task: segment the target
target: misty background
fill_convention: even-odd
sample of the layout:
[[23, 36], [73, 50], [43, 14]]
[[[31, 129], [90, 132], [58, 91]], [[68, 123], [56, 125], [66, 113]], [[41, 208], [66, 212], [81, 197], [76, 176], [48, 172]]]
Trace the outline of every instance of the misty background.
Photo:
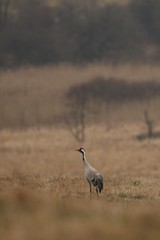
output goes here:
[[86, 127], [92, 124], [103, 123], [109, 129], [118, 123], [143, 123], [148, 137], [153, 137], [160, 117], [159, 109], [160, 101], [160, 84], [159, 79], [160, 73], [159, 69], [160, 57], [160, 0], [125, 0], [121, 1], [101, 0], [6, 0], [0, 0], [0, 129], [7, 128], [24, 128], [42, 126], [58, 126], [67, 128], [76, 140], [83, 142], [85, 138]]
[[121, 1], [75, 0], [64, 0], [54, 1], [36, 0], [0, 0], [0, 65], [1, 67], [31, 64], [35, 65], [52, 63], [73, 63], [82, 64], [95, 61], [102, 61], [109, 62], [114, 64], [128, 62], [134, 63], [141, 62], [159, 62], [160, 58], [160, 1], [156, 0], [140, 0]]

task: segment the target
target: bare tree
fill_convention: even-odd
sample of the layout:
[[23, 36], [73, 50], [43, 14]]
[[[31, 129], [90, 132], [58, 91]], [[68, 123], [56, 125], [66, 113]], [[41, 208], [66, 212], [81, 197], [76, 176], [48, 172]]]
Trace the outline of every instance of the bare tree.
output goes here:
[[71, 89], [70, 90], [67, 95], [67, 109], [68, 111], [65, 118], [65, 121], [71, 133], [78, 142], [84, 142], [85, 140], [86, 119], [87, 105], [87, 100], [85, 92], [83, 88], [77, 89], [73, 89], [75, 88]]

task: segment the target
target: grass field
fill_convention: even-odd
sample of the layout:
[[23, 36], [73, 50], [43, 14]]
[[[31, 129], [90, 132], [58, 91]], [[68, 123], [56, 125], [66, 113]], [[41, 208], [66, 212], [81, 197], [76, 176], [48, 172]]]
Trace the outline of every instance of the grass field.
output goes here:
[[[0, 136], [0, 239], [11, 240], [72, 239], [107, 239], [111, 240], [118, 239], [141, 239], [158, 240], [160, 233], [160, 170], [159, 166], [160, 148], [160, 139], [138, 141], [136, 136], [146, 131], [144, 122], [139, 117], [135, 122], [127, 118], [118, 118], [119, 114], [127, 116], [133, 114], [137, 108], [127, 108], [122, 112], [117, 111], [114, 117], [118, 119], [109, 130], [103, 122], [86, 126], [86, 140], [83, 146], [86, 150], [88, 159], [92, 165], [98, 169], [104, 176], [104, 190], [98, 200], [94, 191], [91, 201], [89, 197], [89, 187], [83, 175], [83, 167], [80, 154], [74, 150], [80, 146], [72, 136], [65, 126], [50, 124], [38, 125], [38, 119], [32, 125], [33, 119], [38, 114], [34, 112], [39, 105], [39, 112], [47, 118], [49, 122], [51, 114], [58, 114], [65, 109], [63, 95], [68, 88], [77, 83], [85, 82], [97, 75], [106, 76], [122, 77], [129, 81], [134, 81], [152, 79], [158, 81], [160, 75], [159, 66], [140, 66], [139, 68], [125, 65], [117, 67], [92, 65], [85, 68], [74, 68], [70, 66], [62, 66], [55, 68], [47, 67], [40, 69], [29, 68], [10, 71], [0, 71], [0, 99], [1, 127]], [[153, 116], [156, 118], [156, 131], [160, 130], [157, 111], [159, 102], [151, 106]], [[24, 121], [29, 124], [24, 128]], [[18, 120], [24, 115], [23, 121]], [[12, 121], [8, 116], [13, 117]], [[54, 97], [55, 101], [51, 102]]]
[[88, 153], [88, 158], [93, 165], [104, 174], [105, 184], [104, 189], [98, 201], [94, 192], [91, 201], [89, 197], [89, 189], [88, 184], [84, 178], [83, 173], [82, 162], [80, 154], [74, 151], [79, 146], [67, 131], [55, 128], [45, 129], [32, 129], [24, 131], [12, 131], [2, 130], [0, 136], [0, 224], [0, 232], [2, 239], [53, 239], [85, 239], [107, 239], [159, 239], [160, 229], [160, 172], [159, 165], [160, 147], [159, 149], [160, 140], [156, 140], [139, 142], [135, 137], [136, 133], [140, 130], [135, 126], [129, 126], [120, 126], [113, 130], [107, 132], [105, 127], [101, 127], [93, 126], [87, 130], [88, 137], [84, 146]]

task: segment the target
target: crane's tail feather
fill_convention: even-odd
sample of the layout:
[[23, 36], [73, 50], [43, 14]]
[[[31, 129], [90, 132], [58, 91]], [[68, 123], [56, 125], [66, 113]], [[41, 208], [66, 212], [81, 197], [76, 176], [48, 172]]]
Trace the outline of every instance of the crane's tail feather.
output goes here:
[[95, 178], [91, 180], [93, 181], [91, 181], [94, 186], [98, 189], [98, 190], [100, 194], [103, 189], [103, 177], [100, 175]]

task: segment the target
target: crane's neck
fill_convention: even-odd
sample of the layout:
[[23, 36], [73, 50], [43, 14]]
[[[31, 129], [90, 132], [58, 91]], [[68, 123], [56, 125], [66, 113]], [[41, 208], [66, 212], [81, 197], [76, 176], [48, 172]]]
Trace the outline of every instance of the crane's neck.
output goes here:
[[82, 152], [82, 157], [84, 166], [90, 166], [89, 162], [87, 161], [85, 151], [83, 154]]

